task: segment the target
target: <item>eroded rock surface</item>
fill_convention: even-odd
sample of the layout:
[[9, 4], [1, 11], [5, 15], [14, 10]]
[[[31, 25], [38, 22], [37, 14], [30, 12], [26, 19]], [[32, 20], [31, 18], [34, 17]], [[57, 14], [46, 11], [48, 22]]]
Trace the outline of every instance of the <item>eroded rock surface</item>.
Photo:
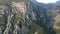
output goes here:
[[[36, 22], [36, 25], [37, 23], [40, 27], [41, 25], [43, 29], [49, 34], [54, 34], [53, 26], [53, 22], [52, 24], [53, 20], [52, 15], [50, 15], [51, 13], [47, 11], [48, 10], [42, 7], [39, 7], [41, 6], [36, 3], [32, 1], [27, 1], [29, 2], [14, 2], [8, 3], [5, 5], [5, 9], [3, 10], [3, 14], [2, 12], [4, 18], [3, 23], [1, 28], [3, 28], [1, 30], [2, 34], [28, 34], [29, 30], [29, 26], [30, 26], [32, 22]], [[37, 32], [39, 31], [35, 32], [35, 34], [39, 33]], [[49, 13], [49, 14], [48, 15], [48, 13]], [[33, 32], [33, 34], [34, 34], [34, 33]]]

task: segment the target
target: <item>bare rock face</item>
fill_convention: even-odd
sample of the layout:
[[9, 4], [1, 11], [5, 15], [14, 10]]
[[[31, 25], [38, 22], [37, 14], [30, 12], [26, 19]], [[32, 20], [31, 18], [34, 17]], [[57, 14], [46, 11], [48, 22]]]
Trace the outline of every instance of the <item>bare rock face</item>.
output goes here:
[[[4, 11], [4, 17], [5, 17], [5, 20], [4, 21], [5, 21], [4, 24], [2, 25], [4, 28], [2, 30], [3, 31], [3, 34], [27, 34], [28, 31], [28, 27], [31, 23], [30, 23], [30, 19], [32, 17], [33, 13], [30, 13], [33, 11], [29, 12], [29, 10], [32, 10], [29, 8], [29, 6], [27, 8], [26, 3], [23, 2], [12, 2], [12, 3], [6, 4], [6, 7]], [[29, 17], [29, 14], [31, 14], [31, 17]], [[27, 5], [28, 5], [28, 4]]]
[[[26, 22], [25, 22], [25, 18], [26, 6], [23, 2], [19, 2], [15, 3], [17, 2], [13, 2], [10, 4], [5, 5], [7, 6], [7, 7], [5, 11], [5, 15], [7, 18], [7, 22], [6, 27], [3, 33], [4, 34], [27, 34], [28, 29], [28, 25], [25, 23], [28, 23]], [[24, 25], [26, 24], [26, 26]]]
[[[45, 30], [49, 33], [47, 34], [54, 34], [54, 31], [52, 27], [53, 27], [53, 25], [52, 21], [53, 23], [52, 19], [53, 21], [52, 15], [51, 17], [49, 12], [47, 12], [47, 9], [40, 7], [41, 6], [31, 1], [27, 1], [29, 2], [14, 2], [8, 3], [5, 5], [5, 9], [4, 9], [2, 14], [3, 14], [4, 19], [2, 24], [1, 29], [2, 34], [28, 34], [29, 31], [29, 27], [32, 22], [35, 22], [41, 26], [43, 26], [41, 27], [45, 29], [43, 30]], [[38, 32], [38, 31], [34, 33], [35, 34], [39, 33]], [[49, 14], [48, 15], [48, 13], [49, 13]]]

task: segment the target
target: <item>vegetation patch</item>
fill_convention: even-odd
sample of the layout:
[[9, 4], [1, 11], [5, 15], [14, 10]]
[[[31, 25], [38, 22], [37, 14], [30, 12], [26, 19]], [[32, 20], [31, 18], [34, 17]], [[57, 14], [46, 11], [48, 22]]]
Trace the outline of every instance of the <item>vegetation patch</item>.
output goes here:
[[33, 33], [38, 32], [37, 34], [46, 34], [45, 30], [40, 26], [35, 23], [33, 23], [29, 26], [29, 30], [28, 34], [35, 34]]
[[60, 34], [60, 29], [55, 29], [56, 33], [56, 34]]
[[4, 16], [1, 16], [0, 19], [0, 26], [1, 26], [4, 20]]
[[60, 26], [60, 22], [59, 23], [58, 21], [57, 26]]

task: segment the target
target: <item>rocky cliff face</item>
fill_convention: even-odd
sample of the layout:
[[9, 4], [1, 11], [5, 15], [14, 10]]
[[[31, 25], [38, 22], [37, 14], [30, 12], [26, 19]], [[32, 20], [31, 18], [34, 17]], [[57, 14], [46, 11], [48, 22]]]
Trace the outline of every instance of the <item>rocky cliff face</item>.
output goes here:
[[52, 27], [56, 30], [56, 34], [60, 34], [59, 32], [60, 30], [60, 5], [53, 5], [54, 7], [48, 11], [51, 12], [52, 16], [53, 14], [54, 22], [54, 27]]
[[[31, 24], [34, 24], [34, 26], [32, 29], [34, 28], [35, 29], [36, 28], [36, 29], [40, 29], [40, 27], [37, 27], [37, 28], [35, 27], [35, 22], [38, 26], [41, 26], [47, 32], [46, 34], [55, 34], [54, 30], [53, 30], [53, 25], [54, 23], [53, 23], [53, 20], [54, 20], [53, 17], [50, 12], [48, 12], [48, 9], [39, 6], [41, 6], [36, 3], [36, 1], [34, 2], [33, 1], [27, 1], [27, 2], [11, 2], [11, 3], [8, 3], [6, 4], [2, 7], [0, 13], [1, 13], [1, 20], [0, 21], [2, 22], [0, 24], [1, 24], [0, 31], [1, 34], [28, 34], [28, 33], [30, 34], [29, 32], [33, 31], [33, 33], [32, 34], [40, 34], [38, 33], [39, 31], [38, 30], [36, 31], [35, 30], [32, 30], [30, 31], [31, 28], [30, 28]], [[4, 7], [4, 8], [3, 8]], [[33, 22], [33, 23], [32, 22]], [[35, 27], [35, 28], [34, 28]], [[45, 34], [45, 33], [44, 34]]]

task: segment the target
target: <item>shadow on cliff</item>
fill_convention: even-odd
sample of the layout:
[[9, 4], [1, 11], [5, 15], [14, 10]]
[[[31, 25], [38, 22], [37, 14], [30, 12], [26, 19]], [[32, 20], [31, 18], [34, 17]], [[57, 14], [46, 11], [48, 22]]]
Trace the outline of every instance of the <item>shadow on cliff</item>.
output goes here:
[[[50, 13], [50, 16], [49, 13], [47, 12], [47, 9], [45, 9], [39, 6], [38, 4], [37, 7], [34, 9], [33, 10], [35, 10], [36, 9], [35, 13], [36, 12], [36, 14], [37, 16], [36, 16], [37, 21], [32, 20], [34, 23], [38, 24], [40, 26], [47, 32], [47, 34], [56, 34], [55, 30], [53, 29], [53, 25], [54, 25], [54, 19], [53, 19], [53, 15]], [[43, 17], [41, 18], [41, 15], [39, 15], [40, 14], [40, 12], [44, 12], [42, 13], [43, 14]], [[38, 8], [37, 10], [36, 8]], [[40, 7], [40, 8], [39, 7]], [[41, 9], [41, 10], [40, 10]]]

